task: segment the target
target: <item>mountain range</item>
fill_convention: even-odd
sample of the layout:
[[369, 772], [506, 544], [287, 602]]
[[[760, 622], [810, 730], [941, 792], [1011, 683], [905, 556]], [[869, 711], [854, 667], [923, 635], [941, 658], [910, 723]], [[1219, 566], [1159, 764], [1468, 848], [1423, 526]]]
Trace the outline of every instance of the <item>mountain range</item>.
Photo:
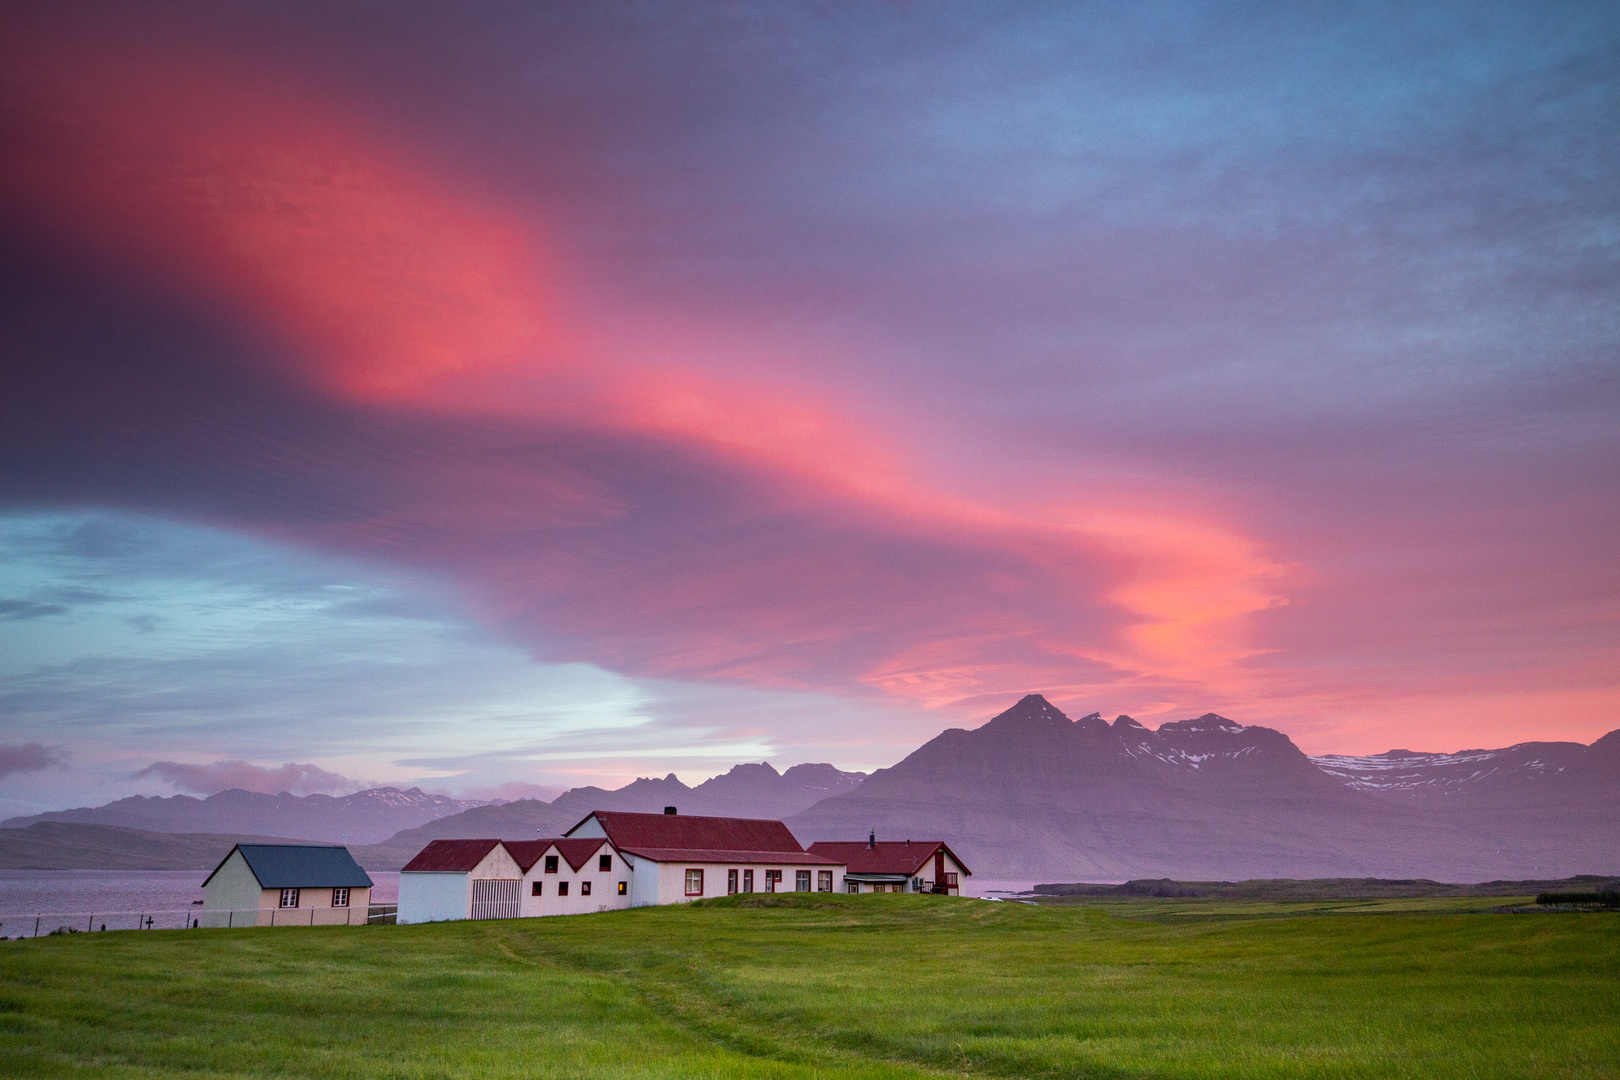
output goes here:
[[890, 769], [877, 771], [853, 792], [823, 801], [786, 820], [797, 836], [819, 838], [863, 836], [870, 827], [889, 838], [946, 836], [975, 870], [996, 877], [1052, 877], [1057, 870], [1082, 880], [1367, 877], [1432, 877], [1459, 882], [1620, 871], [1620, 730], [1587, 747], [1574, 743], [1527, 743], [1501, 750], [1419, 755], [1400, 750], [1369, 757], [1308, 758], [1283, 733], [1210, 714], [1150, 730], [1126, 715], [1109, 723], [1096, 713], [1072, 720], [1038, 695], [1030, 695], [977, 729], [945, 731]]
[[285, 792], [275, 795], [232, 789], [202, 798], [183, 795], [168, 797], [132, 796], [95, 808], [78, 808], [0, 820], [0, 829], [23, 828], [39, 822], [90, 824], [167, 833], [219, 833], [293, 836], [312, 841], [365, 845], [382, 841], [405, 829], [484, 805], [481, 801], [455, 799], [423, 792], [419, 787], [403, 790], [387, 786], [340, 797], [321, 794], [298, 796]]
[[[885, 838], [947, 839], [980, 877], [1087, 880], [1372, 877], [1476, 881], [1620, 872], [1620, 730], [1589, 745], [1541, 742], [1447, 754], [1392, 750], [1380, 755], [1308, 757], [1282, 732], [1210, 714], [1149, 729], [1126, 715], [1109, 722], [1096, 713], [1072, 720], [1038, 694], [1028, 696], [975, 730], [948, 729], [894, 766], [866, 776], [819, 763], [779, 771], [766, 764], [743, 764], [692, 788], [674, 777], [643, 778], [616, 790], [576, 787], [553, 800], [474, 804], [410, 790], [380, 789], [342, 798], [225, 792], [208, 798], [140, 798], [1, 822], [12, 830], [43, 821], [191, 833], [261, 833], [349, 843], [369, 869], [396, 869], [433, 839], [557, 835], [597, 808], [651, 812], [673, 805], [682, 813], [784, 818], [802, 841], [864, 838], [872, 828]], [[5, 853], [17, 835], [0, 829], [0, 865], [23, 865]]]

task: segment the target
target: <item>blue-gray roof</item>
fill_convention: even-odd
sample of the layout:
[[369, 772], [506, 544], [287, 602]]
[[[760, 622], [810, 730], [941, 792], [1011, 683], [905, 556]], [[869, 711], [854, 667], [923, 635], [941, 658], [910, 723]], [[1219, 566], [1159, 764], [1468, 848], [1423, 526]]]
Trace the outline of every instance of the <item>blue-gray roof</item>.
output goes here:
[[[346, 847], [318, 845], [279, 845], [239, 844], [232, 850], [241, 852], [250, 869], [263, 888], [288, 888], [371, 887], [374, 883], [353, 858]], [[204, 884], [219, 872], [217, 867]]]

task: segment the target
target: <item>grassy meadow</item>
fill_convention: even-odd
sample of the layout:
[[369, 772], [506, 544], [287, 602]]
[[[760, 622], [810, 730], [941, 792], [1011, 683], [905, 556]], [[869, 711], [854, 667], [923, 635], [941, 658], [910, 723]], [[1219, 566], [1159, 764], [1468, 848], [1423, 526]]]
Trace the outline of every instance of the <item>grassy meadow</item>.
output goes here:
[[1461, 901], [1273, 904], [1183, 900], [1028, 905], [918, 896], [814, 896], [790, 894], [574, 917], [402, 927], [221, 930], [82, 934], [0, 943], [0, 1074], [11, 1076], [426, 1078], [453, 1077], [1412, 1077], [1620, 1076], [1620, 915], [1492, 915]]

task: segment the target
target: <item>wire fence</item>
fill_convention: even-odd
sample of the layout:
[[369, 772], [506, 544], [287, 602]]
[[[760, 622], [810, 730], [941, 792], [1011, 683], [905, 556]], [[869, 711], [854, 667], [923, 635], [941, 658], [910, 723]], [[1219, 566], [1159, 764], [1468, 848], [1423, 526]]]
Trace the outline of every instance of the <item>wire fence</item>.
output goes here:
[[397, 904], [347, 908], [326, 907], [222, 909], [197, 906], [175, 910], [104, 912], [40, 912], [0, 916], [0, 940], [13, 940], [43, 936], [133, 930], [168, 930], [265, 927], [350, 926], [392, 924], [396, 921]]

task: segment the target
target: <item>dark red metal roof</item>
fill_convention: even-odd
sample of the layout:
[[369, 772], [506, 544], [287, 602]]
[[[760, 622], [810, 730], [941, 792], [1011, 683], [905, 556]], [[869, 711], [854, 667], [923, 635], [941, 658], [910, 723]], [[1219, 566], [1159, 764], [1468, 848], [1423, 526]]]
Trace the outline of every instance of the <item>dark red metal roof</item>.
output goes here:
[[763, 851], [691, 848], [663, 848], [641, 847], [626, 850], [630, 854], [661, 862], [802, 865], [825, 866], [842, 865], [842, 861], [807, 852]]
[[[593, 813], [616, 848], [629, 852], [690, 850], [712, 852], [785, 853], [804, 854], [804, 849], [783, 822], [774, 820], [597, 811]], [[688, 857], [676, 854], [675, 859]]]
[[822, 842], [812, 843], [809, 852], [836, 860], [846, 865], [848, 873], [914, 875], [942, 848], [961, 868], [963, 872], [971, 876], [971, 870], [941, 841], [879, 841], [874, 848], [869, 842]]
[[495, 839], [438, 839], [431, 842], [402, 868], [402, 872], [468, 872], [475, 868], [502, 841]]
[[552, 838], [529, 841], [503, 841], [504, 846], [525, 873], [545, 854], [554, 847], [576, 872], [604, 846], [609, 846], [610, 842], [603, 838], [593, 837], [589, 838]]

